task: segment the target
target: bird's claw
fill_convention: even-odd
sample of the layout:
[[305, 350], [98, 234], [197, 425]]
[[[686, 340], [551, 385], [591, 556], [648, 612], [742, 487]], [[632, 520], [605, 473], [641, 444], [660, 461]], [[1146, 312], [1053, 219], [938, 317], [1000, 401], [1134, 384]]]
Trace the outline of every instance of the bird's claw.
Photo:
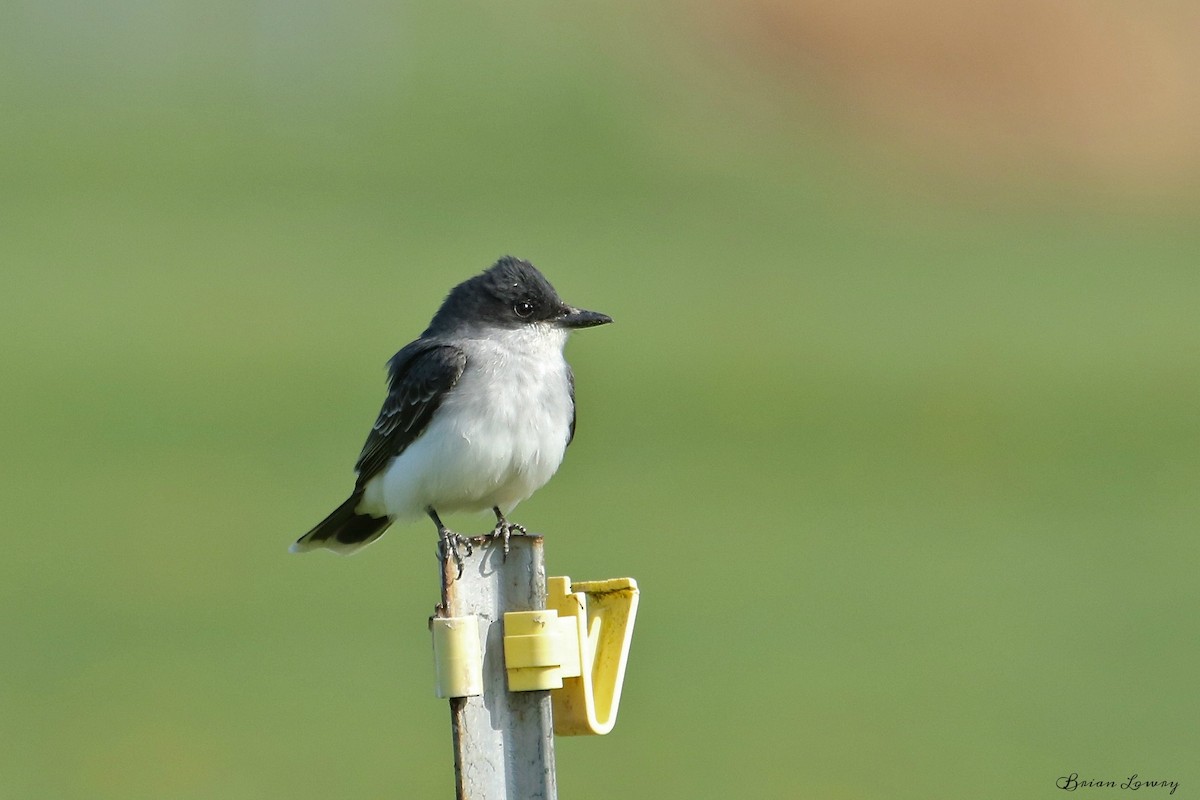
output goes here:
[[439, 542], [439, 552], [443, 562], [449, 558], [453, 559], [457, 568], [457, 578], [461, 580], [464, 570], [464, 556], [460, 551], [461, 546], [466, 548], [465, 558], [473, 555], [474, 547], [472, 539], [447, 529], [443, 530]]
[[505, 561], [510, 551], [510, 537], [517, 535], [528, 535], [526, 527], [517, 523], [513, 523], [501, 518], [491, 532], [479, 538], [480, 543], [498, 540], [502, 541], [503, 557]]

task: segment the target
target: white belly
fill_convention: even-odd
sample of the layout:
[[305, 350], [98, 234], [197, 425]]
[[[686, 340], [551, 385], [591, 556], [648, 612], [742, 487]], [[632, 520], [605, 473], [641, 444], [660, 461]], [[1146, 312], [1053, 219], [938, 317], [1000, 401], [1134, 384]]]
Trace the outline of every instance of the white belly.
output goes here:
[[389, 464], [381, 474], [367, 484], [361, 509], [401, 519], [418, 517], [431, 507], [440, 513], [487, 510], [495, 506], [506, 514], [548, 481], [560, 465], [566, 449], [573, 412], [567, 365], [561, 354], [566, 334], [550, 329], [526, 330], [509, 335], [505, 341], [494, 339], [470, 343], [467, 368], [419, 438]]

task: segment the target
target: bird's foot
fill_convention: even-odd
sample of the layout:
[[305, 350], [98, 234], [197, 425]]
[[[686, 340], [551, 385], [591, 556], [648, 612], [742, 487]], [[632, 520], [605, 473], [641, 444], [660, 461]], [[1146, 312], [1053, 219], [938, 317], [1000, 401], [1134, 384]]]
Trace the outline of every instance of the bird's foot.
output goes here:
[[475, 540], [481, 543], [498, 540], [502, 541], [503, 555], [505, 561], [510, 551], [510, 538], [515, 535], [528, 535], [526, 527], [517, 523], [510, 522], [495, 508], [497, 519], [496, 526], [491, 532]]
[[460, 549], [465, 548], [465, 557], [469, 557], [473, 554], [474, 546], [471, 538], [462, 535], [442, 527], [439, 531], [439, 553], [444, 563], [448, 559], [453, 559], [457, 568], [457, 578], [462, 579], [464, 567], [464, 556]]

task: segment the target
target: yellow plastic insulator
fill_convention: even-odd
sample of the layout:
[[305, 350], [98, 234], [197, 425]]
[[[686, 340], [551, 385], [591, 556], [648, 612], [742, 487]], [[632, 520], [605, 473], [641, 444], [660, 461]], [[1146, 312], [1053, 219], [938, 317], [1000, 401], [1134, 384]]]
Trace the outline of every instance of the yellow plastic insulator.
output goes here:
[[638, 603], [639, 592], [635, 579], [627, 578], [572, 583], [568, 577], [550, 577], [548, 581], [547, 609], [557, 611], [559, 621], [571, 634], [562, 633], [561, 638], [573, 644], [579, 658], [578, 670], [563, 669], [562, 687], [551, 691], [555, 733], [559, 735], [608, 734], [615, 724]]
[[504, 655], [509, 691], [527, 691], [555, 689], [562, 686], [562, 672], [563, 653], [567, 648], [561, 638], [557, 612], [553, 610], [518, 611], [504, 614]]
[[478, 622], [476, 615], [459, 617], [431, 618], [430, 623], [433, 638], [436, 684], [436, 696], [440, 698], [475, 696], [483, 694], [482, 650]]

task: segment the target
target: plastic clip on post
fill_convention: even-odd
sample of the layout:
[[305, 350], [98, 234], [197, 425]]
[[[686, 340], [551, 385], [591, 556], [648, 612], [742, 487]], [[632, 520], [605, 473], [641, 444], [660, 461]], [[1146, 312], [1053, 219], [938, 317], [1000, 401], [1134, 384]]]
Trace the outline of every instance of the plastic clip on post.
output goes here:
[[555, 733], [559, 735], [608, 734], [615, 724], [639, 596], [636, 582], [629, 578], [574, 583], [567, 577], [548, 578], [546, 610], [505, 613], [505, 661], [510, 691], [551, 690]]
[[436, 696], [440, 698], [475, 696], [483, 694], [482, 655], [478, 617], [474, 616], [431, 618], [430, 625], [433, 636], [436, 684]]

